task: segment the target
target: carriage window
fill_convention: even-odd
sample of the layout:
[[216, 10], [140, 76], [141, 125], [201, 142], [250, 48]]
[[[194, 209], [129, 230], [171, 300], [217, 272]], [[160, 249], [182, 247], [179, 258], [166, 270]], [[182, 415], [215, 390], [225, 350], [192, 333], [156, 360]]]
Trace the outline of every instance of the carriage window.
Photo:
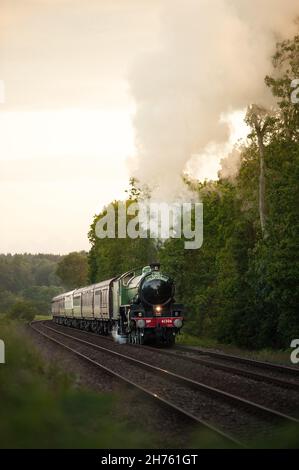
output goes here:
[[80, 299], [81, 299], [80, 296], [76, 296], [78, 297], [74, 297], [74, 307], [79, 307], [81, 302]]
[[103, 292], [103, 306], [107, 306], [107, 292], [108, 292], [106, 288]]
[[95, 296], [96, 296], [95, 300], [95, 304], [99, 306], [101, 305], [101, 291], [99, 290], [97, 291], [95, 291]]
[[92, 293], [93, 292], [89, 291], [82, 294], [82, 302], [84, 306], [88, 306], [92, 304]]

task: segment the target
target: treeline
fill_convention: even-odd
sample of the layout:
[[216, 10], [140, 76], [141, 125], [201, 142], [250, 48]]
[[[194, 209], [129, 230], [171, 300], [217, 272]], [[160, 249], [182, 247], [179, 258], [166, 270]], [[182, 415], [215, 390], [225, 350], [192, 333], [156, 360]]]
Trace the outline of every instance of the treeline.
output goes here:
[[[233, 178], [220, 177], [218, 182], [189, 183], [198, 193], [200, 199], [204, 204], [204, 243], [200, 250], [184, 250], [184, 240], [172, 239], [162, 244], [149, 239], [98, 239], [95, 232], [96, 223], [105, 211], [94, 218], [89, 234], [92, 247], [89, 256], [90, 281], [93, 282], [108, 278], [137, 266], [146, 264], [157, 258], [163, 263], [163, 268], [176, 280], [177, 292], [176, 297], [186, 305], [187, 322], [184, 329], [194, 334], [209, 336], [225, 342], [253, 348], [271, 347], [276, 348], [287, 348], [292, 339], [299, 337], [299, 273], [298, 250], [299, 228], [298, 206], [299, 200], [299, 104], [291, 99], [292, 81], [299, 77], [299, 36], [278, 45], [273, 61], [273, 77], [266, 77], [266, 82], [277, 102], [277, 109], [271, 112], [259, 106], [250, 106], [247, 115], [247, 122], [252, 131], [241, 151], [240, 172]], [[133, 182], [130, 198], [127, 202], [140, 198], [140, 194]]]
[[81, 286], [86, 284], [88, 271], [87, 256], [86, 252], [75, 252], [64, 256], [48, 254], [17, 254], [13, 255], [9, 254], [0, 254], [0, 314], [10, 314], [16, 318], [18, 317], [30, 319], [36, 314], [49, 314], [51, 307], [51, 299], [56, 295], [66, 290]]
[[62, 257], [57, 255], [39, 254], [35, 255], [29, 254], [22, 254], [8, 255], [0, 254], [0, 313], [8, 313], [16, 303], [25, 301], [33, 304], [40, 313], [48, 313], [51, 298], [61, 292], [62, 286], [61, 280], [56, 274], [57, 266]]

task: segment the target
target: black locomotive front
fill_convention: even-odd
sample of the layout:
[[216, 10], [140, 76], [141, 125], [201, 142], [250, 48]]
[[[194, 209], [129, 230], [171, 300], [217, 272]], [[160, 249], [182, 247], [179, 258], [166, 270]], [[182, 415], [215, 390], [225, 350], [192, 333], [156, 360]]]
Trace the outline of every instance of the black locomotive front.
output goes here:
[[130, 338], [131, 342], [145, 343], [146, 342], [155, 342], [161, 344], [173, 344], [176, 336], [183, 325], [183, 305], [175, 303], [174, 295], [175, 291], [173, 280], [168, 276], [161, 273], [159, 264], [154, 264], [150, 266], [151, 270], [143, 276], [139, 283], [138, 294], [133, 300], [130, 310]]

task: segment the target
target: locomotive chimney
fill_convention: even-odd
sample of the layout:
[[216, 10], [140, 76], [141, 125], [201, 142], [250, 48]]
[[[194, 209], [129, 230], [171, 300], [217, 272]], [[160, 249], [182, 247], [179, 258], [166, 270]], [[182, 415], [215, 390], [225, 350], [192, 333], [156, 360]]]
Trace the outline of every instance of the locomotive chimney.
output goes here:
[[151, 270], [154, 271], [159, 271], [160, 269], [160, 263], [151, 263], [150, 266]]

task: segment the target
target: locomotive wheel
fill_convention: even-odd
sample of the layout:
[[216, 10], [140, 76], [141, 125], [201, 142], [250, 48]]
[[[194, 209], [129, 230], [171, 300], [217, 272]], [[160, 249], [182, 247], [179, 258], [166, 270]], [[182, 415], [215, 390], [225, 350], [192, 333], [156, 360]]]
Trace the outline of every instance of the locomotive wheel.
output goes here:
[[129, 343], [132, 344], [136, 344], [136, 330], [132, 330], [129, 334]]
[[139, 329], [135, 329], [131, 331], [129, 338], [129, 342], [132, 344], [136, 344], [143, 345], [144, 343], [144, 337]]
[[174, 336], [172, 332], [171, 332], [166, 335], [166, 346], [170, 347], [174, 345], [175, 343], [175, 334]]

